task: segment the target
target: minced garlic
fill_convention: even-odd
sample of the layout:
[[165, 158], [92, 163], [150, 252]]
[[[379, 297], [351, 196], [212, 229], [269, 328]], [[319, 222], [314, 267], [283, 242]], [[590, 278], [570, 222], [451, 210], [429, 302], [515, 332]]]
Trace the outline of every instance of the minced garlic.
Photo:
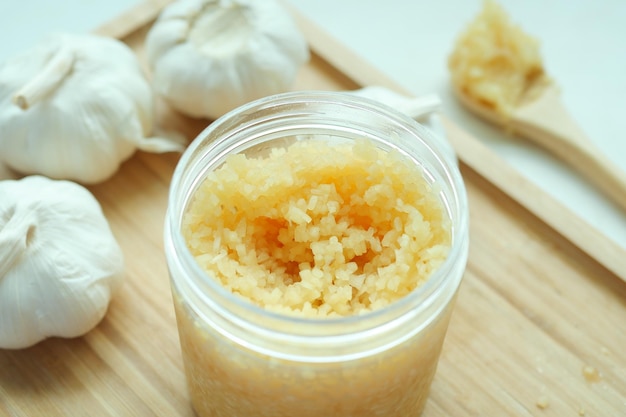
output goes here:
[[436, 319], [414, 336], [387, 350], [358, 359], [326, 363], [304, 362], [279, 359], [253, 351], [245, 344], [237, 344], [207, 326], [181, 298], [175, 291], [174, 300], [189, 392], [196, 415], [200, 417], [322, 417], [397, 417], [419, 417], [426, 403], [452, 310], [452, 304], [448, 304]]
[[509, 116], [514, 108], [537, 82], [537, 80], [547, 79], [540, 54], [538, 41], [524, 32], [521, 28], [513, 24], [504, 10], [494, 0], [486, 0], [482, 11], [459, 38], [448, 62], [453, 84], [460, 92], [491, 108], [504, 117]]
[[536, 406], [540, 409], [547, 409], [549, 406], [549, 400], [547, 396], [543, 395], [539, 397], [536, 402]]
[[183, 231], [188, 246], [198, 263], [229, 290], [271, 311], [308, 317], [348, 316], [381, 308], [407, 295], [424, 282], [446, 257], [451, 243], [450, 224], [438, 196], [425, 180], [420, 169], [396, 152], [386, 152], [365, 141], [359, 141], [355, 145], [331, 143], [320, 140], [300, 140], [286, 148], [273, 149], [267, 157], [248, 157], [242, 154], [230, 156], [222, 166], [209, 174], [197, 190], [184, 218]]
[[[182, 230], [187, 245], [201, 267], [230, 291], [269, 311], [309, 318], [320, 318], [357, 315], [387, 306], [418, 288], [447, 257], [451, 243], [451, 223], [436, 189], [425, 178], [420, 166], [396, 151], [387, 152], [364, 140], [350, 144], [337, 138], [305, 136], [286, 147], [255, 154], [229, 156], [221, 166], [210, 173], [196, 189], [183, 218]], [[197, 416], [318, 417], [419, 416], [425, 405], [454, 303], [448, 302], [421, 326], [421, 315], [395, 329], [394, 342], [372, 348], [369, 344], [388, 332], [367, 333], [352, 341], [351, 324], [330, 353], [289, 341], [278, 354], [271, 353], [276, 340], [259, 341], [251, 334], [252, 343], [241, 341], [237, 325], [222, 330], [194, 308], [174, 286], [174, 303], [190, 396]], [[274, 329], [280, 334], [292, 335], [283, 322]], [[325, 334], [312, 340], [327, 340]]]
[[598, 369], [590, 365], [585, 365], [582, 369], [582, 373], [586, 381], [590, 383], [594, 383], [600, 381], [601, 378]]

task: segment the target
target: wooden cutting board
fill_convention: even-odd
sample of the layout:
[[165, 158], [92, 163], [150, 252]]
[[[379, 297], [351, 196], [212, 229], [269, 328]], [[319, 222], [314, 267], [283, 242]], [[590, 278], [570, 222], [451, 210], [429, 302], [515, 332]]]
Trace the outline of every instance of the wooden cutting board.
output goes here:
[[[626, 254], [524, 178], [450, 120], [445, 121], [448, 135], [459, 155], [469, 197], [471, 218], [470, 259], [424, 416], [626, 416], [626, 294]], [[162, 241], [162, 233], [169, 182], [180, 155], [157, 155], [137, 152], [110, 181], [89, 188], [100, 202], [126, 257], [126, 282], [114, 298], [105, 319], [84, 337], [69, 340], [53, 338], [25, 350], [0, 350], [0, 416], [193, 416], [184, 378]], [[294, 89], [345, 90], [375, 84], [403, 90], [296, 13], [299, 23], [312, 45], [312, 60], [300, 75]], [[168, 0], [148, 1], [100, 28], [97, 32], [122, 39], [142, 57], [143, 40], [151, 22]], [[175, 129], [192, 139], [210, 122], [185, 118], [159, 103], [159, 122], [164, 128]]]

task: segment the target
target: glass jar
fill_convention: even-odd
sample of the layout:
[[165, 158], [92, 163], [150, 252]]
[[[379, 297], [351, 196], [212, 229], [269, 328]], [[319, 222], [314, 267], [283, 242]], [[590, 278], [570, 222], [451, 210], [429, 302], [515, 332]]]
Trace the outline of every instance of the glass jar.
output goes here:
[[[298, 92], [273, 96], [244, 105], [214, 122], [195, 139], [181, 158], [173, 176], [165, 225], [165, 252], [171, 278], [172, 290], [184, 363], [192, 404], [198, 416], [259, 417], [359, 416], [416, 417], [422, 413], [436, 368], [456, 295], [466, 264], [468, 248], [468, 208], [464, 185], [455, 161], [449, 160], [429, 131], [409, 118], [376, 102], [340, 93], [322, 92]], [[416, 164], [437, 190], [451, 224], [452, 244], [447, 258], [428, 280], [409, 294], [385, 307], [362, 315], [320, 319], [301, 318], [271, 312], [233, 294], [202, 270], [189, 251], [181, 231], [183, 216], [200, 182], [232, 153], [261, 154], [274, 147], [281, 146], [301, 135], [325, 141], [330, 137], [351, 141], [364, 138], [384, 150], [397, 150]]]

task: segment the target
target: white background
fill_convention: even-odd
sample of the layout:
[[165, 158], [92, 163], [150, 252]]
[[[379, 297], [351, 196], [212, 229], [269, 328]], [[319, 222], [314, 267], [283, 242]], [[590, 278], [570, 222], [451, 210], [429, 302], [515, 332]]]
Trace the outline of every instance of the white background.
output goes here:
[[[574, 172], [541, 150], [521, 140], [514, 140], [468, 113], [456, 103], [450, 92], [446, 61], [457, 36], [481, 8], [482, 0], [287, 0], [321, 27], [415, 94], [437, 93], [443, 100], [444, 112], [469, 132], [486, 143], [519, 171], [626, 249], [626, 214], [608, 200]], [[523, 29], [540, 40], [542, 53], [548, 71], [561, 87], [563, 102], [591, 139], [619, 166], [626, 170], [626, 0], [585, 1], [581, 0], [500, 0], [499, 2]], [[135, 4], [138, 0], [29, 0], [5, 1], [0, 4], [0, 62], [31, 45], [46, 34], [55, 31], [87, 32]]]

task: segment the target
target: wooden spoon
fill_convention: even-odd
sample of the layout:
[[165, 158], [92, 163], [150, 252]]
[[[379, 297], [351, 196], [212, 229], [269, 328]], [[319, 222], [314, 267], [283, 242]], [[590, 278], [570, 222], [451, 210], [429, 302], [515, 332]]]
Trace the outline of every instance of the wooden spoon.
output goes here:
[[626, 210], [626, 175], [622, 170], [609, 160], [602, 153], [582, 131], [565, 108], [560, 99], [558, 88], [553, 82], [543, 79], [533, 86], [532, 97], [521, 100], [508, 117], [504, 117], [493, 108], [469, 95], [457, 87], [455, 92], [460, 102], [470, 110], [479, 116], [495, 124], [503, 127], [532, 141], [549, 151], [586, 177], [619, 205], [622, 209]]

